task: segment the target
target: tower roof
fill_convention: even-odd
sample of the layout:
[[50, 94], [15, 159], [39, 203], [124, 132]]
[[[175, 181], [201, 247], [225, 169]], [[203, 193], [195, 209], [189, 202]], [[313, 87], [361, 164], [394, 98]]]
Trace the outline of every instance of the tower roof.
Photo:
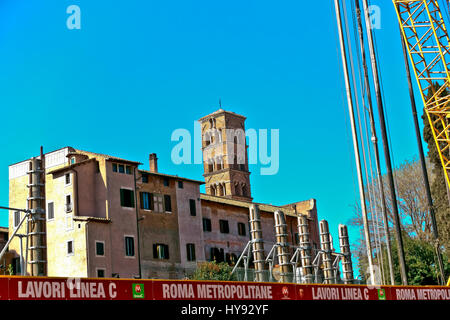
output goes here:
[[203, 117], [198, 120], [199, 122], [203, 122], [207, 120], [212, 117], [216, 117], [223, 114], [227, 114], [231, 115], [235, 117], [239, 117], [245, 120], [247, 118], [234, 112], [224, 110], [224, 109], [221, 108], [216, 111]]

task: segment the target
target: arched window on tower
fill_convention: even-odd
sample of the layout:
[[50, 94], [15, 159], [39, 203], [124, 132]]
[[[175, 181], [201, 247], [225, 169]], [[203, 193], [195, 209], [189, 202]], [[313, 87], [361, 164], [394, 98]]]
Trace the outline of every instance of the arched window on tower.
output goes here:
[[248, 196], [247, 189], [247, 188], [246, 184], [243, 184], [242, 187], [242, 195], [244, 196]]
[[239, 196], [241, 195], [241, 190], [240, 185], [236, 183], [235, 186], [235, 194]]

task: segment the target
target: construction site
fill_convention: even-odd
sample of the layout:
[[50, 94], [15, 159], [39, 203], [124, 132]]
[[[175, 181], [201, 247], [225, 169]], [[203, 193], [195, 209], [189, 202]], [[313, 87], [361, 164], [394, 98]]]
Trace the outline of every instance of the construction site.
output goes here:
[[[95, 300], [169, 300], [173, 299], [220, 300], [450, 300], [450, 274], [446, 273], [449, 251], [442, 244], [429, 177], [430, 166], [426, 158], [418, 111], [423, 108], [434, 142], [427, 147], [436, 149], [447, 188], [450, 184], [450, 41], [446, 26], [449, 22], [449, 2], [444, 0], [393, 0], [391, 8], [396, 13], [398, 24], [383, 27], [398, 32], [403, 51], [406, 73], [397, 75], [399, 81], [408, 81], [411, 113], [404, 115], [404, 121], [413, 121], [423, 183], [426, 191], [426, 214], [430, 219], [435, 263], [433, 277], [438, 286], [411, 286], [408, 280], [408, 269], [397, 194], [388, 125], [384, 107], [385, 101], [373, 23], [375, 10], [368, 0], [333, 0], [334, 7], [345, 95], [353, 147], [359, 203], [368, 273], [365, 277], [357, 276], [365, 271], [356, 268], [347, 225], [340, 224], [337, 230], [331, 229], [327, 220], [318, 218], [320, 203], [314, 198], [278, 205], [253, 201], [245, 128], [246, 116], [221, 108], [200, 118], [203, 179], [196, 180], [159, 171], [157, 153], [148, 154], [148, 170], [141, 169], [141, 162], [66, 146], [56, 150], [30, 150], [28, 159], [9, 165], [9, 204], [0, 204], [1, 214], [9, 213], [9, 228], [0, 228], [0, 300], [16, 299]], [[226, 263], [230, 269], [229, 280], [220, 282], [215, 278], [199, 280], [193, 276], [201, 265], [207, 263]], [[340, 246], [335, 248], [333, 238]]]

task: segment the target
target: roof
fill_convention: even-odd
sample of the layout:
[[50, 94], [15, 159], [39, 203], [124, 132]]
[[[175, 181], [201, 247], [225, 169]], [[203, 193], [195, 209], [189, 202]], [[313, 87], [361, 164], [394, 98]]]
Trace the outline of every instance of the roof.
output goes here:
[[287, 216], [298, 217], [294, 210], [288, 208], [282, 207], [266, 204], [251, 202], [250, 201], [238, 200], [224, 197], [208, 195], [204, 193], [200, 194], [200, 199], [203, 200], [214, 202], [231, 205], [239, 207], [248, 208], [253, 204], [258, 205], [260, 210], [262, 211], [274, 213], [275, 211], [280, 210], [284, 212]]
[[0, 227], [0, 232], [9, 232], [9, 228], [5, 227]]
[[78, 221], [94, 222], [105, 223], [110, 223], [111, 221], [110, 219], [97, 217], [87, 216], [75, 216], [74, 215], [73, 220]]
[[200, 122], [202, 122], [212, 117], [218, 116], [222, 114], [229, 114], [238, 117], [243, 118], [245, 121], [246, 117], [243, 116], [233, 112], [224, 110], [225, 109], [220, 109], [216, 111], [203, 117], [198, 120]]
[[[69, 146], [65, 146], [65, 147], [60, 148], [47, 152], [46, 152], [43, 154], [44, 156], [51, 153], [62, 150], [68, 148], [69, 150], [72, 149], [72, 150], [75, 149]], [[29, 159], [40, 157], [40, 153], [38, 156], [32, 157], [31, 157], [27, 159], [10, 164], [9, 166], [13, 166], [20, 163], [27, 161], [31, 160]]]
[[147, 174], [154, 175], [171, 178], [186, 181], [196, 183], [200, 185], [204, 184], [205, 182], [197, 180], [181, 177], [177, 175], [173, 175], [165, 174], [157, 172], [154, 172], [146, 170], [138, 170]]
[[91, 158], [89, 159], [72, 164], [71, 165], [62, 167], [48, 172], [47, 174], [54, 174], [59, 172], [63, 172], [67, 170], [73, 169], [73, 168], [78, 166], [83, 165], [90, 162], [96, 161], [96, 159], [95, 158]]
[[143, 163], [139, 162], [138, 162], [125, 159], [108, 155], [104, 154], [87, 151], [76, 149], [74, 150], [82, 154], [92, 155], [101, 157], [105, 158], [105, 160], [115, 161], [124, 162], [132, 164], [136, 164], [139, 165]]

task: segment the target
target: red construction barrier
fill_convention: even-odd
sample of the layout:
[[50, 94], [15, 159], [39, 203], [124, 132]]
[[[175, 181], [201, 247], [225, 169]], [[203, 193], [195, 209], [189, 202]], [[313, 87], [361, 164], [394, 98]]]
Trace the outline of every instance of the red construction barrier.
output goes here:
[[450, 287], [440, 287], [434, 286], [424, 287], [402, 286], [387, 286], [373, 287], [361, 285], [306, 285], [271, 283], [206, 281], [174, 280], [111, 279], [61, 278], [33, 277], [12, 277], [0, 276], [0, 300], [256, 300], [260, 301], [269, 300], [337, 300], [341, 301], [394, 300], [450, 300]]

